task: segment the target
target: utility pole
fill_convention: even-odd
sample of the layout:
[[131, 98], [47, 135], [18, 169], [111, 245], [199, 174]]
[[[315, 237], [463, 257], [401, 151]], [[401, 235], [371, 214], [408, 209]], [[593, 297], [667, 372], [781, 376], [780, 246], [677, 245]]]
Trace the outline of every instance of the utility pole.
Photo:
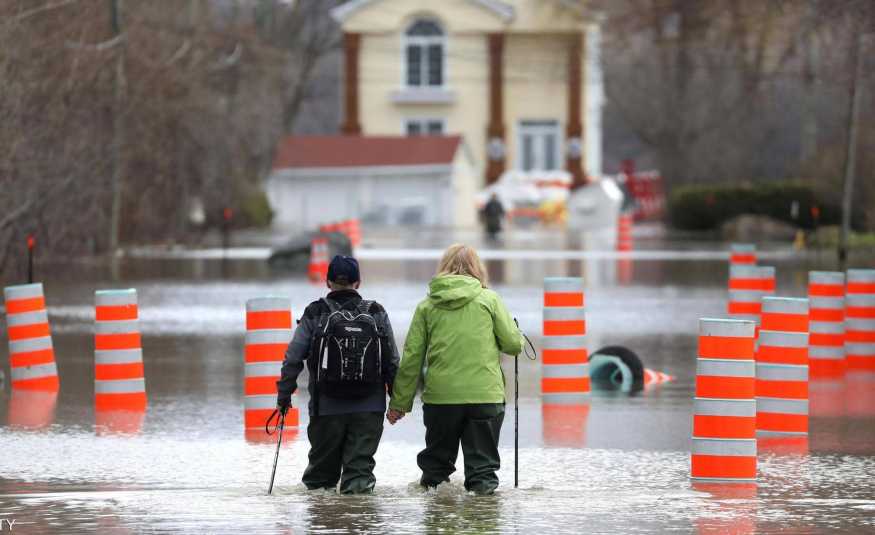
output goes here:
[[855, 61], [855, 71], [851, 81], [848, 118], [848, 140], [844, 174], [844, 181], [842, 203], [842, 222], [839, 239], [838, 254], [839, 268], [845, 271], [848, 254], [848, 237], [850, 230], [853, 194], [856, 171], [856, 161], [858, 130], [863, 89], [862, 85], [866, 39], [858, 24], [858, 32], [855, 44], [852, 49]]
[[[124, 108], [126, 88], [125, 67], [124, 61], [125, 55], [125, 44], [123, 40], [118, 44], [116, 52], [114, 87], [113, 131], [112, 148], [111, 206], [109, 248], [110, 252], [115, 253], [119, 247], [119, 241], [124, 168], [124, 161], [123, 157], [125, 125], [124, 118]], [[113, 37], [119, 37], [121, 33], [121, 13], [123, 0], [108, 0], [110, 9], [110, 18]]]
[[817, 98], [818, 76], [820, 53], [817, 32], [817, 0], [808, 0], [805, 24], [806, 30], [800, 36], [803, 53], [803, 85], [804, 91], [802, 111], [801, 146], [800, 161], [803, 165], [810, 162], [817, 155], [818, 143], [818, 126], [816, 106]]

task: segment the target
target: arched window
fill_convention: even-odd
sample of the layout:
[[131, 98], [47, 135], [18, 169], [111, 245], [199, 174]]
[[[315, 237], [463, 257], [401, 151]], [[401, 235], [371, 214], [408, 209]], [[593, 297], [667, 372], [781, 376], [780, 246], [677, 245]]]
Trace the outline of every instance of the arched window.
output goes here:
[[444, 82], [444, 59], [445, 35], [439, 24], [432, 20], [424, 19], [415, 20], [405, 33], [406, 42], [405, 51], [406, 79], [406, 85], [410, 87], [429, 87], [442, 86]]

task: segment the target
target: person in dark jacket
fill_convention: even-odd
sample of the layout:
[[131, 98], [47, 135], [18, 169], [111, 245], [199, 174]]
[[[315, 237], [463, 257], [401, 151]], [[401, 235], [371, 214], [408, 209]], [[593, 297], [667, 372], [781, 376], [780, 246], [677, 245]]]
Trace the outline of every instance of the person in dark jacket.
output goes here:
[[503, 206], [497, 195], [493, 193], [483, 208], [483, 216], [487, 235], [490, 240], [495, 240], [502, 229], [502, 221], [505, 215]]
[[[340, 481], [340, 492], [346, 494], [371, 492], [376, 482], [373, 472], [375, 465], [374, 456], [382, 434], [387, 392], [391, 395], [391, 389], [400, 359], [388, 315], [381, 305], [372, 301], [368, 311], [386, 336], [380, 339], [383, 384], [365, 397], [346, 398], [332, 397], [319, 390], [316, 381], [318, 358], [311, 356], [311, 346], [320, 322], [332, 312], [325, 299], [311, 302], [305, 310], [286, 352], [278, 387], [278, 410], [285, 411], [289, 408], [292, 393], [296, 390], [298, 377], [306, 363], [309, 373], [309, 421], [307, 432], [310, 443], [309, 463], [301, 479], [308, 489], [335, 489]], [[353, 257], [335, 256], [329, 265], [327, 286], [331, 290], [325, 298], [336, 308], [355, 311], [361, 304], [362, 298], [357, 291], [360, 284], [359, 265]]]

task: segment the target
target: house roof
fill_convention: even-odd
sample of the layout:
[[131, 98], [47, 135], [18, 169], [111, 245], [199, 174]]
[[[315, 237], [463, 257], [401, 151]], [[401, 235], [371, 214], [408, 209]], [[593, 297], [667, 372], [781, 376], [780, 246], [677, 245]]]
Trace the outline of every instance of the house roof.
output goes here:
[[461, 144], [461, 136], [353, 136], [336, 135], [332, 136], [288, 136], [279, 142], [275, 155], [273, 169], [316, 168], [408, 166], [415, 165], [446, 165], [452, 163]]
[[[506, 2], [498, 0], [468, 0], [469, 2], [480, 6], [490, 11], [505, 22], [508, 22], [514, 19], [515, 13], [514, 7]], [[360, 9], [379, 0], [352, 0], [333, 9], [332, 14], [335, 19], [341, 23]]]

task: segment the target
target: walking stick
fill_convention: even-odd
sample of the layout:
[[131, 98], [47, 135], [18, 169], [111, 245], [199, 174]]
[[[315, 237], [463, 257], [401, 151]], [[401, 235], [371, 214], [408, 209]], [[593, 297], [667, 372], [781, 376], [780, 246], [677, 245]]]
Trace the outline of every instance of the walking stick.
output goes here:
[[514, 422], [515, 426], [514, 433], [514, 488], [518, 488], [519, 464], [519, 397], [519, 384], [518, 355], [515, 355], [515, 362], [514, 371], [515, 387], [514, 410]]
[[284, 411], [275, 410], [268, 419], [265, 425], [265, 429], [268, 435], [273, 434], [268, 431], [268, 426], [270, 422], [277, 413], [279, 413], [279, 422], [275, 432], [278, 432], [277, 448], [275, 454], [268, 492], [270, 496], [273, 489], [279, 454], [283, 436], [284, 420], [286, 412]]
[[[514, 369], [515, 394], [514, 399], [514, 488], [518, 488], [519, 470], [519, 366], [519, 355], [516, 355]], [[520, 328], [520, 333], [526, 341], [523, 347], [526, 357], [532, 360], [536, 360], [537, 356], [537, 352], [530, 339], [526, 335]], [[516, 318], [513, 320], [519, 330], [519, 324]]]

